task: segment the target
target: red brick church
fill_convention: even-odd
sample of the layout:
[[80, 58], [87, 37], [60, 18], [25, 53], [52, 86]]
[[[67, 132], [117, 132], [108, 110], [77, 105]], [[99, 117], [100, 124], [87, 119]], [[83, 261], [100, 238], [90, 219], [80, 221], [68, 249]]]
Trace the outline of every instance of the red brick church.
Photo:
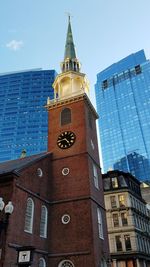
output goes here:
[[53, 85], [55, 96], [53, 100], [48, 99], [46, 107], [48, 111], [49, 118], [48, 133], [48, 152], [7, 162], [0, 164], [0, 265], [2, 267], [12, 267], [17, 265], [47, 267], [105, 267], [109, 265], [108, 242], [101, 172], [99, 161], [96, 127], [97, 114], [88, 97], [89, 85], [86, 75], [80, 72], [80, 63], [76, 56], [71, 28], [70, 17], [69, 19], [64, 60], [61, 64], [62, 73], [57, 76]]

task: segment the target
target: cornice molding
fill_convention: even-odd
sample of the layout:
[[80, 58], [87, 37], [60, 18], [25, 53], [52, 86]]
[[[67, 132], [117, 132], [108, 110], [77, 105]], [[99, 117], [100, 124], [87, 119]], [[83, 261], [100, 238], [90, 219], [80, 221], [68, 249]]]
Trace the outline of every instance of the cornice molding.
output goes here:
[[50, 103], [44, 106], [48, 111], [52, 109], [59, 108], [57, 107], [63, 106], [67, 104], [72, 104], [70, 103], [78, 102], [82, 100], [84, 100], [90, 108], [91, 110], [94, 114], [97, 120], [99, 117], [96, 111], [87, 95], [88, 94], [82, 93], [81, 94], [75, 95], [67, 98], [61, 99], [58, 98], [56, 99], [51, 100]]

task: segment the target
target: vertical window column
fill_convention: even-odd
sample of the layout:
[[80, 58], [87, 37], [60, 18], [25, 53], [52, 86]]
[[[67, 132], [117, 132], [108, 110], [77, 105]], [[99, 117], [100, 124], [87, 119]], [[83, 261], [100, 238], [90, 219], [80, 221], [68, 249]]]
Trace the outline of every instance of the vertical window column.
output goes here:
[[30, 233], [32, 233], [33, 228], [33, 224], [34, 208], [34, 203], [32, 199], [30, 197], [29, 199], [28, 197], [27, 202], [25, 217], [25, 222], [24, 231]]
[[97, 216], [98, 226], [98, 230], [99, 238], [103, 239], [104, 238], [103, 235], [103, 229], [102, 216], [101, 211], [98, 207], [97, 209]]
[[93, 172], [94, 184], [97, 189], [99, 189], [98, 178], [98, 172], [97, 167], [93, 162]]
[[46, 238], [47, 236], [47, 226], [48, 212], [46, 207], [44, 206], [42, 206], [41, 210], [41, 214], [40, 229], [40, 237]]

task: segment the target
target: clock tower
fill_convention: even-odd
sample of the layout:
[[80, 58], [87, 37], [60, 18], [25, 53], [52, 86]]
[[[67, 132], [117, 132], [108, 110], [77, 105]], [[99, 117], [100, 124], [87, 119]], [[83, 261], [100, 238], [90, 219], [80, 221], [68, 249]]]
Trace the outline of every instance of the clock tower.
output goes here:
[[76, 56], [75, 48], [72, 33], [70, 18], [69, 18], [64, 59], [61, 65], [62, 73], [57, 76], [53, 85], [55, 97], [53, 100], [48, 99], [46, 107], [48, 111], [49, 118], [48, 133], [48, 151], [52, 152], [52, 166], [51, 187], [49, 189], [51, 193], [51, 211], [49, 225], [49, 248], [50, 252], [49, 257], [49, 266], [56, 267], [92, 267], [107, 266], [108, 262], [108, 245], [103, 190], [101, 174], [99, 163], [98, 146], [97, 141], [96, 124], [97, 114], [88, 97], [89, 89], [89, 83], [85, 75], [79, 71], [81, 66]]

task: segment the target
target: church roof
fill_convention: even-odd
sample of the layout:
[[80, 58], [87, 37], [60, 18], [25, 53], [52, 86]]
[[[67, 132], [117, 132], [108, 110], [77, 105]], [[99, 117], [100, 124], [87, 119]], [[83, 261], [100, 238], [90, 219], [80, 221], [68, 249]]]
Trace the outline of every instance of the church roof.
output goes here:
[[30, 156], [24, 158], [20, 158], [15, 160], [12, 160], [0, 163], [0, 175], [11, 173], [16, 173], [21, 170], [28, 166], [29, 166], [38, 161], [50, 155], [52, 153], [48, 152], [50, 153], [46, 152], [44, 152], [42, 153]]
[[76, 58], [75, 48], [73, 40], [72, 30], [71, 28], [70, 15], [69, 17], [68, 28], [66, 42], [65, 48], [65, 52], [64, 59], [69, 58], [69, 59], [73, 59]]

